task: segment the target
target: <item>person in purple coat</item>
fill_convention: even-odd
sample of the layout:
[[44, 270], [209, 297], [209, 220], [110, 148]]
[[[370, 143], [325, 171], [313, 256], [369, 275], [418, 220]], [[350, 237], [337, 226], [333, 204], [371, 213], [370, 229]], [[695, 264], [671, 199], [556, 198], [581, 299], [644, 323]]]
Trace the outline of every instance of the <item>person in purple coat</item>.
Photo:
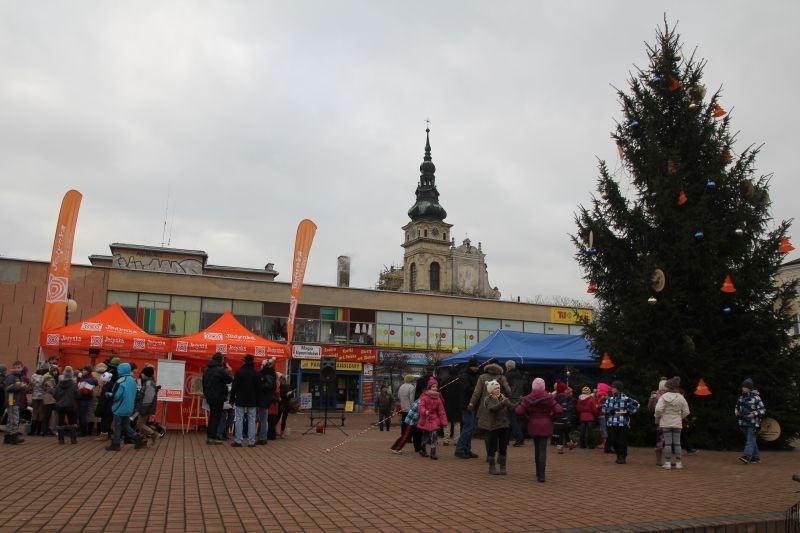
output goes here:
[[562, 413], [563, 409], [546, 390], [544, 380], [539, 377], [533, 380], [531, 393], [524, 397], [522, 399], [515, 409], [515, 415], [522, 417], [527, 417], [527, 430], [534, 440], [536, 475], [538, 482], [545, 482], [546, 454], [548, 441], [553, 434], [553, 418]]

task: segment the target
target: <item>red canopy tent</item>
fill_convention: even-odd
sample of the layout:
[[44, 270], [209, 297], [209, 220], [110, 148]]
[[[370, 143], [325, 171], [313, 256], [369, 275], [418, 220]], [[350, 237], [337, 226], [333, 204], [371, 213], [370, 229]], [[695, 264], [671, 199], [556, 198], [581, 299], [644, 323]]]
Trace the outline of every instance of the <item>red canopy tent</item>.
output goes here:
[[108, 308], [93, 316], [79, 322], [41, 332], [40, 337], [40, 345], [45, 355], [59, 354], [62, 358], [62, 366], [69, 365], [75, 366], [89, 362], [94, 364], [97, 357], [120, 356], [124, 361], [137, 360], [150, 360], [165, 356], [171, 350], [171, 340], [146, 333], [129, 317], [118, 303], [113, 303]]
[[288, 359], [287, 345], [265, 339], [256, 335], [244, 327], [233, 315], [230, 311], [226, 311], [220, 318], [204, 330], [193, 335], [173, 339], [173, 355], [183, 358], [196, 357], [207, 359], [217, 352], [227, 355], [228, 360], [240, 363], [247, 354], [253, 355], [257, 361], [270, 358], [283, 359]]

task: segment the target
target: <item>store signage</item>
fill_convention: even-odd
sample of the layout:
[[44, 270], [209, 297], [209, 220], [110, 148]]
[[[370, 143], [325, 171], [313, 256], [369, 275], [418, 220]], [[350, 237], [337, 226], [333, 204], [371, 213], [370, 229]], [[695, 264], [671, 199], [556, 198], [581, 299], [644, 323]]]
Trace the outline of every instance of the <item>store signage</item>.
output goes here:
[[425, 353], [413, 352], [403, 352], [381, 351], [380, 354], [380, 361], [382, 362], [391, 360], [394, 357], [400, 356], [406, 358], [406, 364], [424, 366], [428, 364], [428, 358]]
[[560, 324], [580, 324], [584, 318], [590, 322], [592, 319], [592, 310], [571, 308], [555, 307], [551, 307], [550, 312], [550, 322]]
[[320, 359], [322, 351], [322, 347], [317, 345], [292, 345], [292, 357], [296, 359], [309, 359], [316, 360]]
[[322, 346], [322, 356], [332, 356], [337, 358], [337, 362], [347, 362], [370, 363], [376, 361], [377, 351], [375, 348], [364, 348], [345, 346]]
[[[336, 366], [336, 371], [343, 371], [362, 372], [362, 363], [346, 362], [341, 362], [337, 361]], [[316, 360], [302, 360], [300, 363], [300, 368], [304, 370], [320, 370], [320, 361]]]

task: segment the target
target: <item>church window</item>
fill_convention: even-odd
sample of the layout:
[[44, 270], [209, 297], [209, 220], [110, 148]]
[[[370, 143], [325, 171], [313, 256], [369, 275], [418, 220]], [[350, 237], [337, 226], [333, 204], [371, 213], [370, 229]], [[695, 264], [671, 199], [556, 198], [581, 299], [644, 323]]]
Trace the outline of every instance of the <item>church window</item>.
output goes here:
[[410, 279], [409, 288], [410, 292], [416, 292], [417, 274], [417, 268], [415, 263], [410, 264]]
[[445, 231], [443, 234], [443, 240], [447, 241], [447, 234]]
[[440, 291], [440, 265], [436, 262], [432, 262], [430, 266], [430, 289], [433, 291]]
[[424, 237], [427, 237], [428, 235], [428, 230], [426, 230], [428, 229], [424, 230]]

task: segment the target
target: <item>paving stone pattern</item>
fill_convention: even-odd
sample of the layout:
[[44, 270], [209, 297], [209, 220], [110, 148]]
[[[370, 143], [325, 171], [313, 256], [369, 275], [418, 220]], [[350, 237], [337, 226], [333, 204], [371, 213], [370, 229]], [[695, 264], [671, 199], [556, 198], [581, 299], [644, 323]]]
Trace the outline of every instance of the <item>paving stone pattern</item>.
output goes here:
[[[389, 446], [399, 433], [399, 425], [389, 433], [372, 429], [327, 452], [348, 437], [330, 428], [327, 433], [302, 435], [309, 420], [299, 415], [290, 419], [291, 436], [257, 448], [206, 445], [203, 433], [170, 433], [153, 448], [141, 451], [125, 445], [122, 452], [105, 452], [105, 444], [85, 437], [76, 445], [59, 446], [55, 438], [29, 437], [19, 446], [0, 445], [0, 531], [126, 532], [351, 531], [539, 531], [543, 530], [604, 531], [664, 531], [672, 530], [723, 531], [710, 526], [775, 520], [800, 498], [790, 474], [800, 471], [799, 452], [765, 452], [760, 465], [742, 465], [734, 452], [704, 452], [684, 459], [685, 469], [666, 471], [656, 466], [652, 449], [631, 449], [628, 465], [614, 465], [614, 457], [595, 450], [574, 450], [558, 456], [552, 446], [548, 451], [547, 483], [535, 482], [531, 442], [520, 448], [509, 448], [509, 476], [488, 476], [482, 440], [472, 446], [481, 459], [465, 460], [453, 457], [454, 446], [439, 446], [439, 461], [422, 458], [407, 444], [402, 457], [388, 453]], [[371, 415], [349, 415], [345, 429], [353, 437], [376, 419]], [[757, 531], [734, 525], [730, 531]]]

